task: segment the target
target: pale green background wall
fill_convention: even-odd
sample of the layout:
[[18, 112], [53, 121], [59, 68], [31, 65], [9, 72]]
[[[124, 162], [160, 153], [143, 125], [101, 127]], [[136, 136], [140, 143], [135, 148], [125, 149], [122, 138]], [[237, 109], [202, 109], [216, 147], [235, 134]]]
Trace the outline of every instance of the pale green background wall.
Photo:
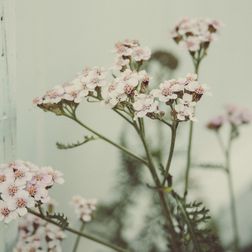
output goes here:
[[[180, 59], [181, 63], [174, 77], [181, 77], [194, 70], [189, 53], [180, 50], [172, 40], [165, 39], [168, 31], [179, 17], [208, 17], [222, 21], [228, 26], [220, 31], [220, 40], [211, 44], [208, 56], [204, 59], [200, 68], [200, 81], [209, 84], [214, 95], [201, 101], [197, 108], [197, 118], [201, 121], [195, 126], [193, 146], [193, 156], [197, 162], [216, 160], [221, 163], [222, 157], [213, 133], [206, 130], [205, 125], [211, 116], [224, 112], [221, 106], [229, 101], [252, 108], [251, 94], [252, 90], [251, 69], [252, 64], [251, 35], [252, 28], [251, 1], [214, 0], [210, 1], [199, 0], [183, 1], [148, 1], [144, 0], [128, 1], [111, 0], [105, 1], [21, 0], [16, 2], [17, 38], [17, 89], [18, 121], [18, 158], [36, 163], [40, 166], [50, 166], [64, 173], [66, 182], [63, 186], [56, 185], [50, 193], [61, 205], [64, 212], [73, 219], [74, 217], [68, 204], [73, 194], [82, 194], [85, 198], [97, 197], [100, 202], [111, 198], [111, 186], [118, 163], [118, 151], [107, 143], [94, 141], [76, 149], [66, 150], [56, 150], [55, 141], [74, 142], [81, 139], [87, 132], [65, 118], [58, 117], [38, 109], [28, 111], [34, 97], [43, 94], [48, 89], [73, 79], [75, 74], [86, 66], [101, 66], [108, 67], [112, 65], [114, 57], [110, 52], [116, 42], [125, 38], [139, 39], [142, 46], [148, 46], [152, 49], [159, 48], [170, 50]], [[241, 136], [234, 144], [232, 158], [235, 189], [238, 195], [251, 185], [252, 171], [251, 167], [252, 125], [242, 127]], [[107, 136], [117, 141], [123, 121], [109, 110], [101, 110], [98, 104], [87, 104], [84, 100], [78, 111], [81, 118], [90, 126]], [[217, 214], [221, 206], [228, 204], [226, 177], [221, 172], [203, 171], [196, 170], [191, 174], [202, 179], [202, 194], [207, 196], [213, 214]], [[187, 132], [183, 131], [181, 138], [187, 142]], [[194, 196], [201, 197], [197, 192]], [[93, 251], [90, 247], [87, 251]]]

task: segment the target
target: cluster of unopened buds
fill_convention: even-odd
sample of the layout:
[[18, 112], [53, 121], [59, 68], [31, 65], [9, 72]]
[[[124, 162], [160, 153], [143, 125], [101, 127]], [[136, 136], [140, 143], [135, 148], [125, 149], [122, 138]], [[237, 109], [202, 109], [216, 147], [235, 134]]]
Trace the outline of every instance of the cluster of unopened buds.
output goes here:
[[175, 23], [175, 27], [169, 32], [168, 37], [174, 39], [179, 45], [182, 49], [186, 49], [192, 52], [198, 51], [201, 45], [205, 50], [208, 48], [210, 42], [213, 41], [218, 40], [218, 36], [217, 33], [220, 28], [225, 27], [223, 23], [209, 18], [203, 19], [195, 19], [181, 18]]
[[62, 251], [61, 244], [62, 240], [66, 238], [66, 234], [59, 227], [49, 223], [46, 221], [38, 217], [31, 214], [27, 214], [20, 219], [19, 224], [19, 231], [18, 240], [13, 252], [30, 251], [38, 251], [43, 252], [47, 251], [49, 252]]
[[96, 210], [97, 200], [95, 198], [87, 200], [84, 198], [80, 196], [73, 196], [72, 200], [69, 205], [73, 205], [75, 209], [75, 212], [77, 216], [77, 220], [78, 219], [84, 222], [88, 222], [92, 220], [94, 216], [94, 211]]
[[226, 115], [220, 115], [211, 119], [207, 126], [210, 129], [217, 130], [222, 126], [224, 122], [228, 122], [231, 123], [232, 126], [237, 127], [242, 124], [246, 124], [250, 122], [252, 119], [252, 110], [250, 110], [241, 106], [233, 105], [234, 104], [229, 104], [225, 106], [227, 113]]
[[[121, 110], [128, 109], [133, 119], [141, 118], [147, 116], [154, 119], [164, 115], [164, 112], [160, 112], [158, 109], [159, 102], [154, 98], [158, 98], [160, 102], [164, 102], [172, 108], [171, 115], [172, 120], [184, 121], [189, 120], [197, 121], [194, 115], [194, 107], [200, 99], [202, 95], [213, 95], [208, 91], [209, 87], [205, 84], [201, 85], [196, 80], [198, 75], [194, 74], [187, 74], [185, 78], [173, 79], [164, 82], [159, 85], [159, 89], [153, 89], [147, 94], [149, 82], [152, 78], [147, 75], [146, 70], [138, 71], [143, 61], [150, 58], [151, 53], [148, 47], [140, 49], [138, 40], [124, 40], [126, 41], [116, 43], [116, 47], [112, 52], [117, 53], [117, 58], [124, 62], [119, 69], [121, 73], [119, 77], [114, 76], [113, 81], [107, 84], [106, 80], [107, 72], [104, 67], [85, 68], [82, 72], [78, 73], [76, 78], [71, 82], [63, 84], [62, 86], [56, 86], [52, 89], [47, 91], [45, 95], [34, 99], [32, 107], [38, 106], [46, 111], [51, 111], [58, 115], [62, 115], [63, 111], [64, 105], [71, 105], [72, 108], [76, 108], [82, 99], [89, 96], [100, 101], [100, 106], [104, 108], [112, 108]], [[132, 70], [132, 57], [134, 57], [137, 70]]]
[[53, 168], [49, 166], [40, 168], [37, 166], [29, 162], [25, 162], [21, 160], [17, 160], [8, 164], [4, 164], [0, 165], [0, 221], [4, 219], [7, 224], [18, 216], [24, 216], [27, 212], [27, 207], [33, 207], [39, 204], [45, 203], [49, 201], [50, 197], [48, 195], [48, 189], [52, 187], [55, 182], [62, 184], [64, 183], [64, 179], [60, 177], [63, 175], [60, 171], [53, 171]]

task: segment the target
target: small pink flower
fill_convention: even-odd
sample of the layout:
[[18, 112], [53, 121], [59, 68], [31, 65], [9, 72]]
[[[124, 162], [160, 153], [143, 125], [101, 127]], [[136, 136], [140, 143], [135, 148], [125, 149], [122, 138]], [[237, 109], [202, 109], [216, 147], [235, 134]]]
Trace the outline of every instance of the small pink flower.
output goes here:
[[218, 130], [222, 125], [222, 124], [228, 120], [228, 117], [224, 115], [219, 115], [219, 116], [212, 118], [208, 124], [207, 127], [210, 129]]
[[180, 48], [186, 50], [192, 51], [196, 51], [200, 49], [200, 45], [201, 41], [198, 37], [189, 36], [186, 41], [182, 41], [182, 39], [179, 43]]
[[136, 100], [133, 104], [133, 106], [135, 110], [135, 115], [133, 119], [136, 120], [138, 119], [136, 118], [141, 118], [145, 116], [148, 113], [153, 113], [153, 112], [157, 113], [158, 111], [158, 101], [155, 101], [153, 96], [151, 95], [139, 94], [141, 95], [137, 95], [137, 99]]
[[28, 109], [30, 110], [38, 105], [42, 104], [43, 102], [43, 97], [41, 96], [37, 97], [36, 96], [34, 100], [33, 98], [33, 103], [31, 107]]
[[0, 200], [0, 220], [1, 222], [4, 218], [5, 223], [8, 223], [14, 219], [16, 219], [18, 215], [16, 211], [13, 211], [8, 208], [10, 207], [8, 207], [6, 202]]
[[20, 190], [22, 191], [18, 191], [15, 196], [8, 201], [7, 200], [7, 204], [10, 210], [17, 210], [18, 214], [21, 216], [25, 215], [27, 212], [26, 206], [27, 207], [34, 207], [35, 203], [34, 198], [30, 197], [28, 192], [24, 190]]
[[142, 50], [140, 47], [137, 47], [133, 48], [133, 50], [132, 55], [136, 61], [147, 60], [151, 57], [151, 49], [148, 47], [144, 47]]

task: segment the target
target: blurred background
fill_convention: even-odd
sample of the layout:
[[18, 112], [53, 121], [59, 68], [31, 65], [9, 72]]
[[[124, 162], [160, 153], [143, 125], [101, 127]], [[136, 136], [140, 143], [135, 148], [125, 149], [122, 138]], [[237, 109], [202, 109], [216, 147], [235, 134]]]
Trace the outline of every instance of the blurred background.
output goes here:
[[[17, 158], [42, 166], [50, 166], [64, 173], [65, 184], [53, 186], [49, 195], [59, 203], [57, 210], [69, 216], [72, 226], [79, 228], [73, 210], [69, 203], [73, 195], [81, 195], [86, 198], [98, 198], [98, 205], [113, 200], [118, 170], [120, 166], [120, 151], [102, 140], [90, 142], [80, 147], [67, 150], [58, 150], [55, 142], [70, 143], [82, 141], [84, 135], [93, 135], [65, 117], [58, 117], [51, 113], [45, 113], [38, 108], [28, 111], [33, 99], [56, 85], [61, 85], [74, 79], [75, 74], [87, 67], [103, 66], [108, 69], [113, 63], [115, 55], [110, 53], [117, 41], [127, 39], [139, 39], [141, 46], [148, 46], [153, 50], [164, 50], [173, 54], [179, 60], [178, 67], [171, 73], [174, 78], [184, 77], [188, 72], [193, 73], [194, 69], [190, 55], [187, 51], [182, 51], [172, 39], [166, 39], [168, 31], [174, 27], [174, 23], [179, 17], [216, 19], [226, 24], [226, 28], [221, 29], [219, 41], [212, 42], [208, 50], [208, 55], [203, 60], [199, 69], [199, 81], [210, 86], [213, 97], [204, 97], [197, 107], [197, 116], [199, 123], [195, 124], [192, 155], [194, 163], [223, 163], [224, 159], [214, 133], [207, 130], [206, 125], [213, 116], [225, 113], [223, 104], [232, 103], [252, 109], [251, 94], [252, 90], [251, 77], [252, 55], [251, 45], [252, 17], [251, 13], [252, 3], [248, 1], [213, 0], [209, 1], [196, 0], [186, 1], [159, 0], [159, 1], [134, 0], [124, 1], [112, 0], [104, 1], [28, 0], [16, 1], [17, 88], [16, 93], [17, 106], [18, 144]], [[252, 240], [251, 198], [252, 182], [252, 124], [241, 127], [239, 138], [234, 141], [232, 149], [232, 169], [235, 191], [238, 205], [238, 219], [241, 243], [245, 248]], [[229, 244], [232, 238], [229, 217], [229, 199], [226, 175], [222, 171], [195, 169], [191, 171], [190, 178], [197, 183], [198, 189], [192, 189], [189, 193], [189, 200], [202, 200], [210, 210], [210, 215], [217, 220], [222, 220], [223, 224], [220, 230], [223, 244]], [[118, 143], [122, 133], [131, 133], [125, 129], [125, 122], [110, 110], [101, 109], [98, 103], [88, 103], [83, 100], [77, 111], [78, 117], [90, 127]], [[186, 150], [188, 138], [189, 122], [179, 132], [177, 150]], [[83, 238], [81, 244], [86, 251], [112, 251]], [[184, 169], [184, 156], [174, 161], [171, 168], [171, 174], [178, 177]], [[63, 251], [72, 250], [75, 236], [69, 234]], [[224, 138], [228, 136], [224, 127], [221, 131]], [[151, 82], [152, 88], [157, 87], [160, 83]], [[129, 223], [129, 230], [135, 230], [133, 223]], [[132, 135], [126, 137], [135, 140]], [[176, 168], [182, 166], [181, 170]]]

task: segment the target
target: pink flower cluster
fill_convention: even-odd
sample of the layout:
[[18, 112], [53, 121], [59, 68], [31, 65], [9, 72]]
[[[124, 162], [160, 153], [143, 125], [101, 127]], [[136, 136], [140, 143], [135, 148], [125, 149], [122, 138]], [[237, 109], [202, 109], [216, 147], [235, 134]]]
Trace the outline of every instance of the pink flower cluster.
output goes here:
[[104, 67], [95, 67], [92, 69], [86, 67], [83, 71], [78, 73], [75, 79], [69, 83], [64, 83], [62, 86], [58, 85], [53, 88], [48, 90], [44, 96], [37, 97], [33, 100], [33, 104], [30, 109], [38, 106], [46, 110], [51, 110], [57, 114], [61, 116], [61, 110], [60, 112], [59, 107], [54, 105], [62, 101], [63, 103], [72, 102], [77, 105], [80, 103], [83, 98], [88, 96], [92, 94], [95, 90], [100, 88], [106, 85], [106, 78], [107, 72]]
[[19, 231], [18, 240], [13, 252], [28, 251], [35, 251], [44, 252], [48, 251], [49, 252], [62, 251], [61, 244], [62, 240], [66, 238], [66, 234], [59, 227], [49, 223], [42, 219], [38, 217], [31, 214], [27, 214], [26, 216], [23, 216], [19, 223]]
[[239, 106], [231, 104], [228, 104], [224, 106], [227, 111], [227, 115], [220, 115], [211, 119], [207, 126], [210, 129], [217, 130], [221, 127], [224, 122], [228, 122], [232, 124], [235, 127], [240, 126], [238, 125], [249, 123], [252, 119], [252, 110], [250, 110], [241, 106]]
[[69, 205], [73, 205], [75, 209], [75, 213], [76, 213], [78, 219], [84, 222], [87, 222], [91, 221], [94, 216], [94, 211], [96, 210], [97, 200], [95, 198], [87, 200], [82, 197], [78, 195], [77, 196], [73, 196], [72, 200]]
[[1, 198], [0, 203], [0, 221], [4, 219], [6, 223], [8, 223], [19, 215], [21, 216], [25, 215], [27, 211], [26, 207], [34, 207], [37, 202], [43, 203], [47, 202], [50, 198], [48, 195], [48, 189], [56, 182], [60, 184], [64, 184], [64, 179], [60, 177], [63, 175], [60, 171], [53, 171], [51, 166], [39, 168], [37, 166], [29, 162], [25, 162], [21, 160], [17, 160], [8, 164], [4, 164], [0, 165], [0, 194]]
[[120, 77], [115, 78], [112, 82], [107, 85], [109, 86], [104, 87], [102, 91], [102, 96], [104, 100], [101, 101], [100, 104], [102, 108], [111, 108], [115, 107], [118, 103], [122, 103], [127, 100], [133, 100], [135, 92], [139, 86], [139, 83], [143, 83], [147, 76], [145, 70], [139, 72], [135, 71], [131, 71], [130, 69], [127, 69], [123, 72], [122, 72]]
[[[145, 116], [148, 116], [154, 119], [163, 115], [163, 112], [159, 112], [158, 108], [159, 102], [154, 98], [159, 98], [159, 101], [164, 102], [172, 107], [173, 103], [176, 102], [172, 111], [172, 119], [182, 121], [192, 120], [197, 121], [194, 115], [194, 107], [203, 95], [213, 95], [208, 91], [209, 87], [205, 84], [200, 85], [196, 80], [197, 74], [187, 74], [186, 78], [172, 79], [164, 82], [159, 85], [159, 89], [154, 89], [147, 95], [148, 84], [151, 78], [147, 74], [145, 70], [139, 71], [135, 70], [133, 71], [127, 68], [127, 64], [131, 64], [132, 56], [138, 63], [137, 69], [141, 65], [141, 61], [149, 59], [151, 54], [149, 48], [140, 49], [138, 40], [123, 40], [125, 41], [116, 43], [115, 48], [112, 52], [117, 53], [117, 56], [123, 64], [120, 64], [120, 76], [114, 76], [113, 81], [107, 84], [106, 79], [107, 71], [102, 67], [96, 67], [92, 69], [86, 68], [81, 72], [77, 74], [77, 78], [70, 83], [66, 83], [62, 86], [57, 86], [50, 90], [48, 90], [46, 95], [34, 99], [32, 107], [37, 106], [45, 110], [50, 110], [58, 115], [62, 114], [64, 104], [72, 106], [76, 108], [83, 97], [91, 96], [99, 100], [101, 108], [114, 108], [122, 110], [128, 109], [133, 119], [136, 120]], [[95, 96], [94, 92], [98, 94]]]
[[212, 96], [212, 92], [209, 92], [209, 87], [205, 84], [200, 85], [200, 83], [196, 81], [198, 75], [188, 73], [185, 78], [173, 79], [164, 82], [159, 85], [159, 89], [154, 89], [149, 93], [152, 95], [159, 98], [159, 101], [165, 102], [166, 104], [171, 106], [175, 103], [174, 109], [171, 111], [172, 119], [174, 120], [183, 121], [187, 120], [198, 121], [194, 115], [194, 107], [199, 100], [201, 99], [202, 95]]
[[110, 52], [114, 53], [118, 54], [117, 55], [115, 59], [114, 64], [110, 69], [113, 70], [117, 70], [124, 71], [126, 68], [127, 64], [129, 64], [132, 58], [132, 57], [138, 62], [144, 61], [149, 59], [151, 55], [151, 51], [149, 47], [140, 48], [140, 44], [138, 40], [133, 40], [125, 39], [125, 40], [121, 42], [119, 41], [115, 44], [115, 48]]
[[180, 48], [188, 50], [192, 52], [198, 51], [200, 49], [200, 45], [202, 45], [204, 49], [208, 48], [210, 42], [213, 41], [218, 40], [218, 36], [217, 33], [220, 28], [225, 27], [225, 25], [219, 21], [208, 18], [204, 19], [195, 19], [181, 18], [175, 23], [175, 27], [169, 32], [168, 37], [174, 38], [175, 42], [179, 44]]

